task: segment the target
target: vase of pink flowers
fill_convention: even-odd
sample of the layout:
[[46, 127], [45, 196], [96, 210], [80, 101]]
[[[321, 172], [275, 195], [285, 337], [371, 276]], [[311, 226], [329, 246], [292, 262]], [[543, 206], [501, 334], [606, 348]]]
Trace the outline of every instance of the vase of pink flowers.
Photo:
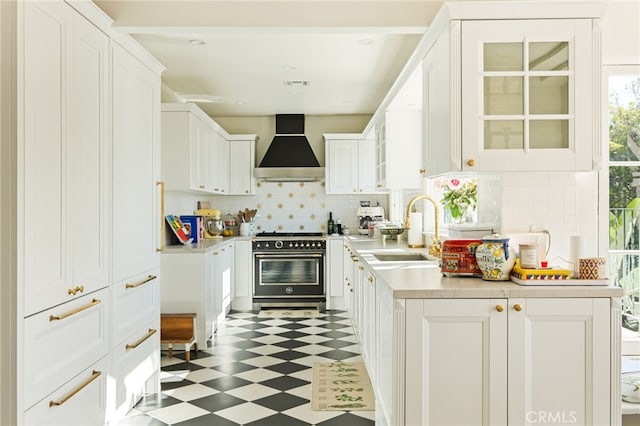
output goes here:
[[453, 177], [439, 181], [438, 186], [444, 191], [440, 203], [443, 207], [450, 215], [454, 223], [462, 223], [472, 221], [473, 214], [477, 207], [477, 181], [475, 178], [469, 179], [462, 179]]

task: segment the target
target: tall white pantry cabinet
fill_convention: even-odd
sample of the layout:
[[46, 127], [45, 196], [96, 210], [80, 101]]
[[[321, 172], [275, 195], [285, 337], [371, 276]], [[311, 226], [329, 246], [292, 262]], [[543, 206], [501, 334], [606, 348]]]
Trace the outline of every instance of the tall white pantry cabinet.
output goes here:
[[161, 66], [131, 39], [111, 31], [111, 20], [89, 1], [17, 2], [17, 291], [17, 424], [107, 424], [125, 413], [145, 391], [159, 391], [159, 248], [160, 212], [156, 181], [159, 177], [160, 83]]

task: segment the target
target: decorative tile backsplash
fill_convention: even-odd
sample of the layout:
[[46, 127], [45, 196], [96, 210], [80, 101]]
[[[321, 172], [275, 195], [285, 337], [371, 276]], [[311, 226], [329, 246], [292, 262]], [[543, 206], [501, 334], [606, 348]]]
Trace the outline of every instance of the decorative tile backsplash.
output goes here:
[[199, 200], [209, 200], [213, 208], [220, 210], [223, 214], [230, 212], [235, 215], [246, 208], [258, 210], [254, 221], [258, 232], [282, 231], [287, 232], [326, 232], [327, 222], [331, 211], [335, 221], [339, 220], [353, 232], [357, 233], [356, 211], [362, 201], [370, 201], [371, 205], [379, 204], [387, 209], [387, 195], [326, 195], [324, 182], [257, 182], [255, 196], [201, 196], [189, 193], [167, 192], [167, 212], [182, 214], [193, 214]]

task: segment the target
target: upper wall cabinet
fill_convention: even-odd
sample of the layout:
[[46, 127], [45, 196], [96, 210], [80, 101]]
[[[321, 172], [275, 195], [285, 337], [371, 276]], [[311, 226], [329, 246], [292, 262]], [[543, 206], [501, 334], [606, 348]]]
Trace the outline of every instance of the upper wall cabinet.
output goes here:
[[414, 189], [421, 188], [421, 183], [423, 170], [421, 166], [422, 146], [422, 111], [418, 109], [412, 110], [390, 110], [386, 111], [384, 119], [376, 128], [376, 186], [378, 190]]
[[255, 166], [255, 153], [256, 135], [231, 135], [229, 138], [229, 195], [255, 195], [255, 179], [253, 175], [253, 170]]
[[363, 194], [376, 192], [375, 167], [375, 143], [373, 139], [366, 139], [360, 134], [325, 134], [326, 164], [326, 194]]
[[562, 2], [555, 3], [537, 11], [533, 5], [508, 4], [506, 9], [493, 14], [477, 9], [472, 5], [463, 10], [454, 5], [438, 18], [427, 38], [431, 39], [423, 59], [424, 167], [429, 175], [455, 171], [517, 171], [590, 170], [598, 159], [598, 127], [596, 118], [598, 91], [598, 82], [595, 74], [599, 64], [597, 28], [595, 19], [601, 11], [593, 2], [580, 7]]

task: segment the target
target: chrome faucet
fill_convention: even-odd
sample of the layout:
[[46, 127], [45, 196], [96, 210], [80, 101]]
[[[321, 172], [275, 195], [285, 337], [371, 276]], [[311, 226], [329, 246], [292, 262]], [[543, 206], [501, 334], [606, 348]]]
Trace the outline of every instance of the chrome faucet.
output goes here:
[[439, 239], [439, 212], [437, 204], [435, 200], [431, 197], [425, 194], [421, 194], [413, 197], [409, 202], [407, 207], [405, 221], [405, 229], [411, 229], [410, 219], [410, 215], [413, 206], [415, 202], [421, 199], [429, 200], [434, 206], [435, 234], [432, 238], [432, 243], [429, 247], [429, 254], [435, 257], [440, 258], [442, 249], [441, 243]]

